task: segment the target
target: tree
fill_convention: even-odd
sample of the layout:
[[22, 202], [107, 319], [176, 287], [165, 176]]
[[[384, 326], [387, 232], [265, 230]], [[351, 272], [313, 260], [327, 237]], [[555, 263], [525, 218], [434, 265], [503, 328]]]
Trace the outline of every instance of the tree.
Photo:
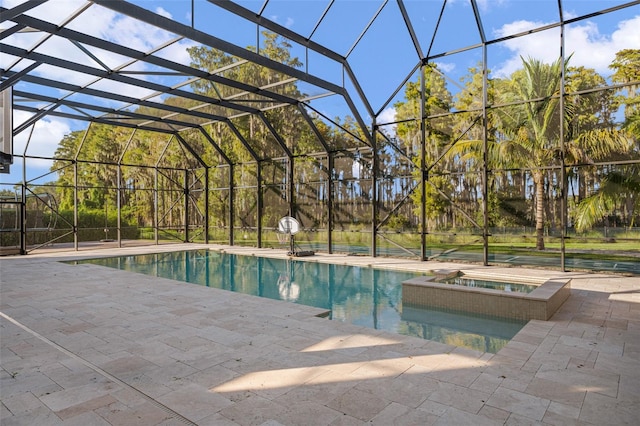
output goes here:
[[608, 173], [603, 177], [596, 192], [583, 200], [578, 206], [575, 213], [576, 229], [582, 231], [591, 227], [600, 219], [613, 213], [628, 199], [630, 206], [629, 218], [630, 216], [629, 228], [634, 227], [634, 219], [640, 211], [640, 165], [637, 164], [620, 170], [615, 170]]
[[[608, 91], [588, 91], [588, 95], [570, 94], [565, 96], [564, 111], [560, 111], [560, 90], [562, 63], [560, 59], [550, 65], [534, 59], [523, 60], [523, 68], [513, 73], [509, 79], [493, 79], [488, 90], [490, 104], [503, 105], [493, 108], [488, 118], [487, 163], [495, 183], [497, 179], [520, 179], [520, 187], [524, 187], [529, 178], [532, 184], [533, 218], [536, 228], [536, 249], [544, 250], [544, 229], [546, 222], [557, 223], [560, 209], [552, 202], [554, 193], [560, 197], [562, 181], [561, 165], [591, 163], [597, 160], [612, 159], [628, 151], [628, 141], [615, 125], [612, 119], [616, 105]], [[484, 154], [483, 142], [480, 136], [472, 130], [449, 151], [449, 155], [458, 163], [479, 170], [482, 164]], [[567, 67], [565, 83], [567, 93], [578, 93], [583, 90], [606, 86], [606, 81], [593, 70]], [[480, 98], [480, 85], [472, 78], [458, 97], [457, 109], [471, 108]], [[561, 121], [564, 125], [564, 141], [560, 141], [561, 134], [560, 129]], [[523, 170], [522, 178], [512, 172], [499, 171]], [[488, 193], [489, 204], [497, 205]], [[463, 119], [471, 114], [460, 114]]]
[[[546, 167], [557, 162], [560, 131], [559, 93], [562, 68], [565, 64], [560, 59], [549, 65], [531, 57], [527, 60], [523, 59], [523, 69], [513, 73], [501, 92], [501, 103], [514, 106], [498, 109], [497, 113], [504, 139], [497, 144], [499, 161], [505, 161], [513, 167], [530, 168], [534, 189], [534, 197], [536, 240], [536, 248], [544, 251], [544, 220]], [[519, 104], [522, 100], [526, 103]]]
[[[640, 164], [635, 163], [625, 168], [614, 169], [605, 174], [594, 193], [580, 201], [575, 213], [576, 228], [581, 231], [591, 227], [602, 218], [612, 214], [625, 204], [629, 211], [629, 227], [633, 226], [635, 217], [640, 211]], [[616, 57], [609, 67], [615, 71], [612, 77], [612, 82], [621, 83], [625, 85], [616, 99], [618, 103], [624, 107], [625, 122], [622, 127], [629, 144], [624, 152], [626, 159], [640, 158], [640, 87], [637, 83], [640, 79], [640, 50], [626, 49], [617, 53]]]
[[[396, 111], [395, 118], [398, 123], [396, 131], [400, 145], [416, 166], [413, 173], [415, 181], [420, 183], [423, 177], [422, 170], [428, 167], [432, 167], [425, 189], [425, 206], [426, 216], [432, 226], [444, 223], [445, 216], [451, 205], [451, 198], [453, 194], [453, 187], [450, 183], [450, 178], [437, 172], [446, 169], [448, 164], [444, 161], [434, 164], [438, 159], [441, 151], [451, 139], [451, 118], [426, 119], [425, 162], [424, 168], [421, 157], [421, 135], [420, 126], [422, 110], [420, 105], [422, 101], [420, 77], [415, 81], [407, 83], [405, 89], [405, 102], [397, 102], [394, 106]], [[425, 103], [424, 110], [425, 118], [434, 115], [447, 112], [451, 109], [452, 99], [451, 93], [447, 90], [444, 77], [435, 64], [429, 64], [422, 68], [422, 77], [425, 81]], [[422, 185], [418, 185], [410, 195], [418, 214], [421, 208]]]
[[[503, 104], [507, 104], [525, 100], [523, 105], [508, 106], [498, 110], [501, 129], [506, 138], [499, 142], [497, 153], [499, 158], [514, 167], [531, 169], [531, 175], [534, 187], [534, 196], [536, 235], [536, 249], [544, 250], [545, 207], [548, 203], [545, 194], [545, 188], [551, 185], [551, 174], [545, 170], [550, 166], [558, 166], [581, 162], [592, 162], [628, 152], [629, 146], [628, 140], [612, 120], [611, 98], [605, 93], [591, 96], [566, 96], [564, 111], [560, 111], [559, 95], [562, 67], [567, 67], [566, 83], [568, 89], [579, 88], [581, 84], [588, 81], [590, 87], [605, 86], [605, 81], [591, 70], [568, 67], [568, 59], [564, 65], [560, 59], [551, 64], [545, 64], [537, 59], [523, 60], [523, 69], [516, 71], [501, 92]], [[564, 128], [564, 141], [560, 141], [560, 131], [561, 117]], [[552, 181], [559, 181], [558, 176]]]
[[[612, 82], [626, 84], [626, 89], [623, 89], [618, 99], [619, 103], [625, 106], [625, 118], [629, 121], [635, 121], [636, 125], [640, 111], [640, 84], [637, 83], [640, 81], [640, 49], [625, 49], [616, 53], [616, 56], [609, 68], [616, 70], [612, 76]], [[630, 123], [626, 123], [626, 128], [632, 127]], [[623, 93], [626, 90], [626, 95]]]
[[[455, 171], [466, 172], [463, 176], [463, 188], [470, 194], [466, 197], [471, 200], [469, 212], [475, 212], [476, 222], [482, 224], [486, 220], [488, 226], [495, 226], [500, 223], [504, 225], [509, 220], [503, 213], [507, 206], [500, 201], [509, 197], [508, 191], [514, 186], [510, 182], [513, 178], [510, 174], [496, 170], [499, 166], [498, 162], [490, 154], [487, 159], [489, 169], [494, 172], [487, 176], [487, 201], [489, 209], [486, 213], [480, 207], [480, 199], [486, 195], [479, 193], [485, 177], [482, 172], [484, 167], [483, 140], [485, 131], [481, 117], [483, 112], [484, 94], [484, 76], [481, 64], [476, 67], [470, 68], [468, 74], [461, 79], [464, 87], [455, 97], [455, 109], [462, 112], [457, 115], [453, 125], [455, 132], [461, 136], [447, 153], [448, 163]], [[486, 131], [488, 146], [492, 147], [498, 132], [494, 115], [488, 113]], [[496, 90], [495, 85], [488, 81], [487, 94], [487, 102], [490, 106], [496, 102]]]
[[[236, 187], [234, 216], [240, 221], [236, 225], [251, 227], [261, 220], [271, 225], [275, 225], [274, 219], [289, 212], [288, 185], [292, 185], [287, 176], [288, 167], [292, 167], [297, 177], [312, 175], [317, 172], [317, 165], [312, 161], [305, 160], [304, 156], [322, 150], [322, 146], [296, 105], [283, 105], [257, 92], [246, 92], [230, 86], [198, 79], [192, 86], [194, 91], [260, 111], [256, 113], [233, 112], [231, 121], [242, 137], [243, 141], [224, 123], [215, 123], [207, 129], [216, 143], [236, 167], [233, 178]], [[269, 90], [294, 99], [299, 99], [303, 97], [295, 80], [281, 72], [253, 63], [245, 63], [223, 52], [205, 47], [193, 47], [188, 50], [192, 61], [192, 66], [234, 81]], [[265, 30], [262, 34], [262, 45], [258, 48], [251, 46], [246, 48], [275, 61], [293, 68], [301, 68], [302, 62], [291, 54], [291, 45], [285, 38]], [[295, 191], [302, 203], [317, 203], [317, 193], [301, 182], [297, 182], [299, 191]], [[219, 191], [220, 196], [211, 197], [211, 208], [222, 213], [228, 206], [229, 198]], [[212, 186], [228, 187], [228, 178], [225, 172], [216, 170], [212, 174]], [[257, 192], [252, 188], [262, 184], [264, 205], [261, 217], [257, 217]], [[222, 106], [211, 106], [210, 112], [228, 117], [230, 111]], [[299, 219], [307, 218], [315, 226], [314, 212], [296, 211]], [[261, 183], [257, 179], [258, 166], [262, 172]], [[255, 165], [251, 150], [258, 156], [258, 164]], [[227, 215], [217, 215], [224, 221]], [[289, 152], [296, 160], [289, 159]]]

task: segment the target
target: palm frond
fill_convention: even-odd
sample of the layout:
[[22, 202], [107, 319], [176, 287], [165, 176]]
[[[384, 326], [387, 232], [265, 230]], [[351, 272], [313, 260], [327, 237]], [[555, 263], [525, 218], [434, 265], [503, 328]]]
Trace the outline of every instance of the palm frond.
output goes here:
[[604, 191], [602, 192], [598, 192], [582, 201], [577, 207], [575, 215], [575, 226], [578, 231], [582, 231], [591, 227], [599, 220], [609, 214], [615, 209], [616, 199], [615, 195]]
[[640, 165], [636, 165], [628, 168], [625, 172], [615, 171], [611, 172], [605, 176], [599, 189], [592, 195], [584, 199], [578, 204], [575, 214], [575, 225], [577, 230], [581, 231], [591, 227], [604, 217], [613, 213], [621, 201], [629, 197], [633, 198], [633, 212], [640, 210]]

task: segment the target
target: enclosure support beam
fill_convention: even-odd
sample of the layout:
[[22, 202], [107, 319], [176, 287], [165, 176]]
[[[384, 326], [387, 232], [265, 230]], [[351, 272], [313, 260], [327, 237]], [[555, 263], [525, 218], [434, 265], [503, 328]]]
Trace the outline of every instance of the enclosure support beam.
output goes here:
[[328, 179], [328, 185], [326, 193], [327, 213], [327, 250], [330, 255], [332, 252], [332, 241], [333, 219], [333, 194], [334, 188], [333, 183], [334, 161], [334, 154], [330, 149], [321, 132], [320, 132], [302, 104], [299, 104], [298, 107], [303, 117], [316, 136], [320, 144], [321, 144], [327, 155], [328, 164], [327, 165], [328, 171], [327, 175]]
[[188, 169], [184, 169], [184, 185], [183, 189], [184, 197], [184, 242], [187, 243], [189, 242], [189, 173]]
[[326, 194], [327, 198], [327, 244], [327, 249], [329, 254], [333, 253], [332, 246], [333, 248], [332, 234], [334, 225], [333, 210], [334, 180], [333, 182], [335, 162], [335, 157], [333, 152], [328, 152], [328, 189]]
[[482, 193], [483, 201], [482, 205], [483, 211], [483, 265], [487, 267], [489, 255], [488, 249], [489, 229], [489, 210], [488, 195], [489, 197], [488, 184], [489, 175], [488, 164], [488, 120], [487, 116], [488, 94], [488, 79], [487, 56], [487, 46], [483, 43], [483, 66], [482, 70], [483, 74], [483, 104], [482, 109], [483, 131], [483, 151], [482, 180]]
[[79, 207], [78, 190], [79, 177], [78, 176], [78, 160], [83, 147], [92, 126], [92, 123], [90, 123], [86, 130], [80, 143], [78, 147], [73, 160], [74, 170], [74, 213], [73, 211], [74, 219], [73, 227], [74, 239], [74, 248], [77, 252], [79, 250], [79, 246], [78, 229], [79, 224], [78, 211]]
[[204, 243], [209, 245], [209, 228], [210, 224], [209, 215], [209, 167], [205, 167], [204, 186]]
[[131, 134], [123, 150], [122, 151], [118, 160], [118, 166], [117, 173], [118, 171], [117, 182], [117, 233], [118, 247], [122, 247], [122, 231], [121, 233], [122, 225], [121, 211], [122, 205], [122, 164], [125, 155], [136, 133], [136, 129], [134, 129]]
[[420, 130], [420, 138], [421, 144], [420, 161], [421, 177], [420, 184], [421, 188], [420, 203], [420, 218], [421, 260], [423, 261], [428, 260], [426, 242], [427, 229], [426, 212], [426, 193], [428, 176], [428, 172], [426, 166], [426, 129], [425, 86], [425, 71], [424, 73], [425, 64], [423, 63], [420, 69], [420, 91], [421, 95], [420, 110], [421, 115]]
[[74, 161], [74, 198], [73, 221], [74, 244], [74, 248], [77, 252], [79, 248], [78, 231], [78, 166], [77, 155]]
[[376, 117], [374, 117], [372, 121], [372, 133], [371, 137], [372, 155], [372, 165], [371, 178], [372, 190], [371, 200], [372, 204], [371, 239], [371, 257], [377, 257], [377, 231], [378, 209], [377, 184], [378, 168], [378, 154], [376, 136], [377, 130]]
[[287, 169], [288, 191], [287, 196], [289, 204], [289, 216], [294, 217], [295, 219], [296, 211], [295, 199], [294, 172], [294, 159], [292, 155], [289, 155], [287, 165], [288, 165]]
[[23, 156], [23, 182], [21, 186], [21, 192], [20, 215], [20, 255], [27, 255], [26, 242], [26, 194], [27, 190], [26, 169], [26, 157]]
[[[560, 117], [559, 135], [560, 143], [561, 179], [561, 199], [560, 203], [561, 227], [561, 231], [560, 268], [562, 272], [566, 272], [565, 243], [567, 236], [566, 230], [567, 226], [568, 193], [567, 188], [567, 177], [565, 159], [565, 135], [564, 131], [565, 119], [565, 70], [565, 51], [564, 47], [565, 39], [564, 33], [565, 27], [563, 23], [560, 27], [560, 56], [562, 63], [560, 85], [559, 111]], [[559, 10], [561, 15], [561, 19], [563, 19], [562, 1], [558, 1]]]
[[156, 245], [160, 244], [159, 243], [159, 194], [158, 190], [159, 186], [159, 172], [157, 166], [154, 169], [155, 172], [154, 177], [154, 240]]
[[[116, 197], [117, 205], [117, 234], [118, 248], [122, 247], [122, 231], [121, 233], [122, 223], [121, 211], [122, 205], [122, 194], [121, 196], [122, 188], [122, 171], [121, 166], [122, 165], [118, 164], [117, 173], [117, 199]], [[108, 222], [108, 215], [107, 217], [107, 224]]]
[[261, 249], [263, 245], [262, 240], [262, 232], [263, 202], [262, 175], [262, 169], [261, 162], [257, 162], [257, 170], [256, 174], [257, 184], [257, 205], [256, 209], [257, 239], [257, 247]]
[[235, 197], [234, 178], [235, 168], [233, 163], [229, 163], [229, 213], [229, 236], [228, 234], [229, 241], [229, 245], [234, 246], [234, 234], [235, 212], [235, 202], [234, 204]]
[[[209, 243], [209, 226], [210, 222], [209, 215], [209, 172], [210, 168], [208, 165], [204, 165], [206, 171], [205, 182], [205, 243]], [[211, 136], [204, 128], [200, 127], [200, 131], [210, 144], [216, 151], [225, 161], [229, 166], [232, 170], [232, 162], [231, 160], [220, 146]], [[233, 129], [232, 123], [227, 123], [232, 129]]]

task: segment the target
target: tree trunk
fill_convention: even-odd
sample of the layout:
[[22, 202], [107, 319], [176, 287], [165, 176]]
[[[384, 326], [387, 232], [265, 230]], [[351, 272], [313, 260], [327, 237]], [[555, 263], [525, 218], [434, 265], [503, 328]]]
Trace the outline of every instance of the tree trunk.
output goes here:
[[544, 178], [543, 171], [534, 171], [533, 176], [535, 187], [535, 204], [536, 210], [535, 214], [536, 222], [536, 250], [545, 250], [544, 239]]

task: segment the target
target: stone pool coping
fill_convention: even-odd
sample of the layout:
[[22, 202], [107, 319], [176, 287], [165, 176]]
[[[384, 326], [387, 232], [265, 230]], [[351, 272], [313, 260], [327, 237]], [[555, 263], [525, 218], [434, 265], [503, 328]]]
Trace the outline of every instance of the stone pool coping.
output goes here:
[[[556, 312], [569, 296], [571, 279], [558, 278], [550, 279], [539, 279], [528, 276], [513, 274], [502, 274], [490, 271], [450, 269], [433, 270], [434, 275], [413, 278], [403, 282], [403, 305], [414, 307], [424, 307], [450, 309], [472, 313], [519, 320], [548, 320]], [[458, 275], [479, 279], [518, 283], [538, 286], [531, 293], [511, 292], [493, 289], [455, 285], [437, 282], [436, 280], [452, 277]]]

